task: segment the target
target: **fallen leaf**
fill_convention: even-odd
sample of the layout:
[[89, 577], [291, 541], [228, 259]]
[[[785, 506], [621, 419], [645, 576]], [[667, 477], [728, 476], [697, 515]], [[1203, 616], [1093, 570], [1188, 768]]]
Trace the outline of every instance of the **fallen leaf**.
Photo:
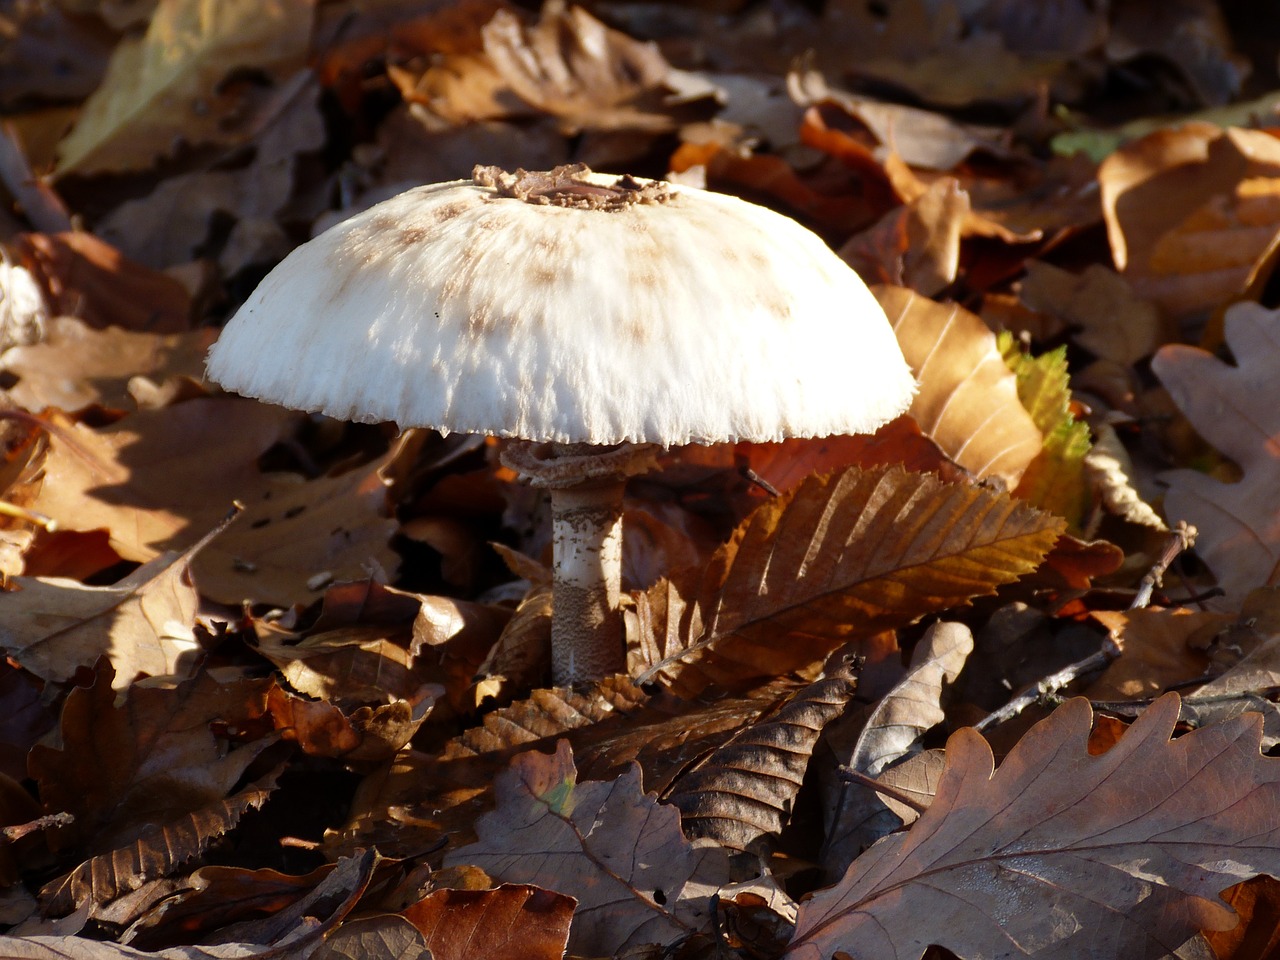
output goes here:
[[1090, 448], [1090, 433], [1088, 425], [1074, 417], [1067, 365], [1066, 347], [1061, 347], [1035, 358], [1024, 353], [1007, 332], [998, 336], [998, 344], [1006, 362], [1016, 374], [1019, 399], [1044, 438], [1042, 448], [1028, 466], [1013, 494], [1042, 509], [1067, 519], [1071, 532], [1079, 534], [1083, 529], [1091, 509], [1084, 462]]
[[482, 30], [485, 53], [494, 69], [516, 95], [537, 110], [559, 118], [563, 129], [574, 134], [586, 129], [667, 131], [675, 125], [663, 103], [667, 93], [664, 83], [670, 68], [655, 45], [640, 42], [609, 28], [580, 7], [553, 3], [545, 5], [538, 23], [526, 28], [515, 14], [500, 9]]
[[171, 376], [186, 376], [199, 381], [203, 374], [204, 356], [214, 339], [210, 330], [174, 334], [136, 333], [114, 327], [99, 331], [72, 317], [57, 317], [49, 323], [46, 335], [39, 343], [11, 348], [0, 355], [0, 368], [19, 379], [7, 392], [12, 400], [29, 411], [39, 412], [50, 406], [70, 412], [95, 404], [120, 410], [135, 410], [136, 401], [130, 389], [132, 379], [141, 375], [159, 381]]
[[144, 37], [123, 40], [113, 54], [102, 83], [89, 98], [74, 129], [59, 145], [58, 175], [144, 169], [170, 154], [178, 137], [193, 145], [235, 143], [244, 138], [242, 128], [233, 123], [237, 97], [218, 97], [217, 87], [233, 68], [253, 68], [280, 75], [301, 65], [310, 37], [315, 0], [284, 0], [267, 8], [244, 0], [174, 0], [159, 5]]
[[1158, 303], [1172, 318], [1196, 317], [1240, 296], [1275, 234], [1276, 209], [1280, 199], [1280, 141], [1264, 132], [1221, 128], [1206, 123], [1189, 123], [1177, 128], [1158, 131], [1120, 148], [1103, 162], [1097, 174], [1114, 262], [1138, 295]]
[[[922, 751], [924, 735], [946, 719], [941, 705], [944, 687], [954, 682], [973, 650], [973, 634], [961, 623], [943, 621], [930, 626], [913, 651], [911, 664], [904, 678], [880, 699], [867, 718], [847, 759], [838, 755], [841, 764], [866, 777], [879, 778], [883, 773]], [[865, 848], [902, 825], [900, 817], [873, 788], [864, 783], [849, 781], [841, 785], [823, 845], [822, 862], [827, 873], [840, 876]]]
[[435, 955], [428, 947], [423, 937], [408, 920], [395, 914], [357, 918], [341, 925], [308, 960], [435, 960]]
[[503, 884], [492, 890], [438, 890], [402, 911], [402, 915], [414, 925], [423, 936], [434, 960], [472, 960], [481, 956], [486, 960], [559, 960], [564, 955], [575, 907], [574, 898], [529, 885]]
[[961, 730], [947, 742], [947, 766], [934, 801], [908, 833], [887, 837], [856, 861], [840, 883], [801, 904], [788, 958], [831, 958], [838, 950], [868, 956], [918, 957], [933, 943], [967, 956], [1001, 954], [1013, 948], [1027, 956], [1067, 958], [1092, 953], [1157, 958], [1201, 929], [1230, 930], [1238, 918], [1217, 896], [1230, 885], [1280, 869], [1280, 831], [1271, 815], [1280, 781], [1280, 763], [1259, 754], [1260, 720], [1253, 716], [1198, 730], [1170, 742], [1180, 704], [1172, 693], [1158, 700], [1136, 721], [1115, 748], [1093, 757], [1086, 748], [1092, 714], [1086, 700], [1072, 699], [1027, 733], [996, 771], [988, 744], [974, 730]]
[[1042, 447], [1043, 437], [1018, 399], [1015, 377], [1002, 360], [994, 335], [979, 318], [959, 306], [939, 304], [903, 288], [878, 287], [873, 290], [892, 323], [906, 359], [920, 385], [909, 412], [927, 436], [934, 440], [949, 458], [979, 477], [996, 476], [1013, 488]]
[[986, 488], [943, 483], [931, 475], [906, 473], [902, 468], [852, 469], [807, 480], [791, 494], [773, 499], [752, 513], [703, 571], [686, 571], [636, 596], [640, 655], [649, 669], [645, 674], [686, 699], [713, 685], [735, 691], [763, 678], [810, 667], [851, 639], [896, 627], [994, 590], [1034, 569], [1060, 534], [1063, 522]]
[[686, 836], [711, 838], [726, 849], [761, 852], [769, 838], [776, 838], [791, 819], [793, 805], [803, 782], [815, 746], [826, 725], [844, 711], [856, 687], [856, 679], [847, 664], [800, 690], [776, 712], [742, 730], [679, 777], [662, 799], [680, 810], [682, 829]]
[[30, 775], [38, 782], [41, 800], [48, 812], [72, 812], [76, 821], [54, 837], [61, 848], [75, 842], [86, 843], [98, 854], [132, 843], [154, 824], [168, 823], [227, 799], [251, 763], [275, 739], [269, 736], [232, 749], [212, 729], [215, 723], [247, 726], [264, 712], [267, 681], [239, 677], [223, 683], [206, 672], [182, 683], [149, 681], [132, 685], [123, 703], [116, 703], [110, 666], [102, 664], [92, 687], [75, 687], [66, 697], [56, 740], [34, 746], [28, 760]]
[[615, 955], [640, 944], [671, 944], [710, 927], [712, 896], [729, 880], [727, 853], [709, 842], [691, 843], [680, 832], [678, 811], [641, 792], [639, 767], [633, 767], [615, 781], [578, 783], [570, 747], [562, 740], [553, 756], [530, 751], [517, 756], [497, 780], [498, 810], [477, 820], [478, 842], [446, 855], [446, 864], [474, 864], [504, 882], [533, 884], [578, 898], [567, 952], [585, 956]]
[[1169, 484], [1163, 507], [1167, 518], [1186, 521], [1197, 528], [1196, 549], [1229, 597], [1238, 599], [1253, 588], [1276, 581], [1280, 562], [1280, 525], [1275, 492], [1280, 486], [1280, 453], [1275, 438], [1280, 435], [1280, 383], [1273, 373], [1280, 354], [1280, 311], [1269, 311], [1257, 304], [1242, 303], [1230, 308], [1224, 320], [1224, 335], [1237, 363], [1230, 366], [1200, 348], [1177, 344], [1162, 347], [1151, 367], [1194, 428], [1242, 469], [1244, 475], [1238, 483], [1225, 483], [1188, 468], [1171, 471], [1161, 477]]
[[140, 676], [190, 675], [199, 659], [200, 647], [191, 628], [200, 599], [187, 573], [194, 557], [221, 528], [216, 529], [183, 554], [164, 553], [110, 587], [92, 587], [64, 578], [11, 578], [9, 592], [1, 593], [6, 615], [0, 623], [0, 647], [26, 669], [45, 680], [67, 681], [82, 667], [91, 666], [104, 656], [115, 664], [117, 685], [122, 689]]
[[1107, 511], [1129, 522], [1163, 531], [1169, 529], [1164, 521], [1136, 487], [1136, 469], [1115, 428], [1105, 422], [1094, 426], [1094, 438], [1090, 451], [1084, 455], [1084, 467], [1091, 487]]

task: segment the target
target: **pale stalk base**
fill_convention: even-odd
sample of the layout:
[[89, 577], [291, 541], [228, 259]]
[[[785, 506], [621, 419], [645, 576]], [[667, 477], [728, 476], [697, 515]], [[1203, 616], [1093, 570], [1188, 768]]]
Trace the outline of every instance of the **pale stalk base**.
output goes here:
[[619, 605], [621, 573], [623, 480], [605, 480], [551, 490], [554, 555], [554, 594], [552, 624], [552, 677], [556, 686], [565, 686], [625, 671], [625, 641]]

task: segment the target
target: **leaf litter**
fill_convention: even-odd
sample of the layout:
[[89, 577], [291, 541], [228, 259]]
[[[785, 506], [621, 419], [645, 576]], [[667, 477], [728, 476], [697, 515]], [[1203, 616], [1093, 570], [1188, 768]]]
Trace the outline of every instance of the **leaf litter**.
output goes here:
[[[18, 957], [740, 957], [1088, 956], [1268, 957], [1280, 913], [1275, 829], [1277, 531], [1272, 429], [1280, 224], [1275, 67], [1272, 12], [1195, 0], [1175, 6], [1060, 4], [1031, 13], [1001, 2], [604, 4], [380, 1], [276, 4], [83, 0], [0, 10], [0, 189], [9, 201], [0, 220], [0, 589], [1, 703], [0, 955]], [[215, 393], [200, 381], [203, 350], [260, 277], [303, 238], [411, 184], [466, 177], [478, 161], [537, 169], [571, 161], [733, 193], [775, 207], [817, 230], [876, 290], [921, 385], [910, 412], [873, 435], [675, 450], [627, 489], [624, 589], [628, 671], [579, 690], [550, 688], [546, 509], [499, 461], [501, 442], [333, 422]]]

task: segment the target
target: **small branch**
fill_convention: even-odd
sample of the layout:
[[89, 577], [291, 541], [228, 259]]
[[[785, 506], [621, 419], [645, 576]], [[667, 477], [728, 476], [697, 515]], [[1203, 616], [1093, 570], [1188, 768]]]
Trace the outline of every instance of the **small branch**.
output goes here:
[[[1079, 661], [1072, 663], [1028, 686], [1002, 707], [982, 719], [974, 728], [980, 732], [1016, 717], [1033, 703], [1046, 702], [1057, 696], [1058, 692], [1083, 676], [1104, 670], [1122, 653], [1120, 645], [1110, 637], [1106, 637], [1101, 650]], [[1195, 543], [1196, 529], [1180, 520], [1165, 547], [1150, 570], [1144, 575], [1129, 608], [1133, 610], [1147, 608], [1155, 588], [1159, 585], [1170, 564], [1185, 550]]]
[[842, 766], [838, 770], [838, 776], [845, 781], [857, 783], [875, 791], [890, 797], [919, 813], [923, 813], [928, 809], [927, 805], [923, 804], [916, 798], [894, 787], [885, 784], [872, 777], [857, 771], [850, 767]]

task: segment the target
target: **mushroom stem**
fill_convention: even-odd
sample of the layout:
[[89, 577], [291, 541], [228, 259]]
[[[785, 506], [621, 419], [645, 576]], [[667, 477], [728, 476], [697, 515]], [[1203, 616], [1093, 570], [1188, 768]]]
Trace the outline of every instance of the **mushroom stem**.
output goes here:
[[570, 685], [577, 681], [598, 678], [625, 670], [625, 649], [619, 604], [621, 575], [623, 480], [604, 480], [551, 490], [554, 563], [552, 634], [552, 658], [553, 680], [557, 686]]

